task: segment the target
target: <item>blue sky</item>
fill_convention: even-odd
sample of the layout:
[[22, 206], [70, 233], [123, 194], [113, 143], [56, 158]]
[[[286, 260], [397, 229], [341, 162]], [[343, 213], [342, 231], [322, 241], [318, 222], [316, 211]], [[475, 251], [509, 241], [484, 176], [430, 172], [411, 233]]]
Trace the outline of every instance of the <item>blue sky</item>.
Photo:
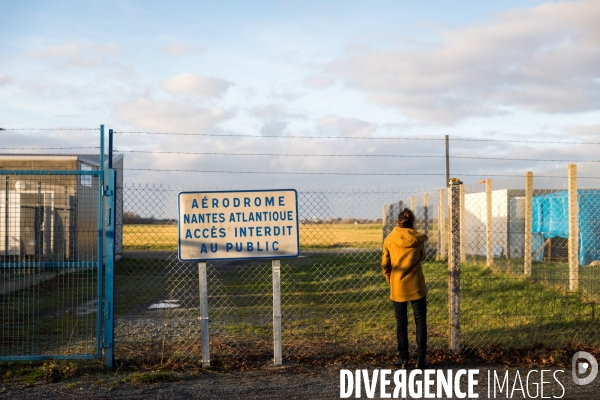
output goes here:
[[[373, 155], [377, 154], [444, 155], [443, 141], [324, 140], [319, 137], [354, 137], [487, 138], [518, 140], [600, 142], [600, 1], [545, 2], [524, 0], [495, 2], [453, 1], [264, 1], [260, 2], [56, 1], [1, 2], [3, 21], [0, 38], [0, 128], [97, 127], [100, 123], [119, 131], [173, 132], [218, 135], [244, 135], [248, 137], [197, 137], [116, 133], [115, 146], [118, 150], [219, 153]], [[126, 153], [128, 181], [214, 185], [299, 186], [315, 184], [376, 185], [390, 183], [390, 176], [253, 175], [138, 171], [143, 168], [245, 171], [372, 173], [444, 173], [444, 161], [436, 158], [250, 156]], [[586, 160], [596, 157], [597, 146], [582, 145], [452, 142], [452, 155], [471, 155]], [[2, 131], [3, 147], [97, 145], [94, 133]], [[557, 167], [557, 163], [479, 161], [455, 159], [451, 169], [458, 174], [514, 174]], [[441, 177], [413, 179], [397, 178], [392, 184], [403, 186], [434, 186], [444, 184]], [[288, 136], [306, 136], [314, 139], [292, 139]], [[257, 138], [277, 135], [280, 139]]]

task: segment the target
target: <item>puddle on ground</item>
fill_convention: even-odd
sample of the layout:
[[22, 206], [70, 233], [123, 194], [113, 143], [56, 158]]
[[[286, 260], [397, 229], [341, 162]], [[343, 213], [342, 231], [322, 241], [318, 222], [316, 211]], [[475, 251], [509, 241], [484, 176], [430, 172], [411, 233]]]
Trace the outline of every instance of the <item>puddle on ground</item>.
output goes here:
[[163, 309], [176, 308], [180, 307], [180, 300], [162, 300], [157, 303], [153, 304], [149, 306], [149, 309]]

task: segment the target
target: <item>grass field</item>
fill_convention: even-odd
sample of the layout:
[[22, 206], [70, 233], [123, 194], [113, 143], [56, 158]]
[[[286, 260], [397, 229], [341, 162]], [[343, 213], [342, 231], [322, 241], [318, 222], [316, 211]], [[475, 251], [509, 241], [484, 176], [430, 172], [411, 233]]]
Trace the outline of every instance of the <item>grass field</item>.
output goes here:
[[[284, 356], [289, 358], [368, 353], [392, 353], [395, 342], [395, 323], [387, 286], [379, 269], [380, 251], [364, 251], [347, 254], [315, 254], [303, 258], [283, 260], [281, 268], [282, 314]], [[541, 343], [553, 349], [576, 343], [600, 347], [594, 302], [577, 294], [568, 294], [560, 289], [474, 264], [464, 264], [461, 269], [461, 339], [463, 348], [475, 350], [494, 345], [506, 348], [520, 348]], [[259, 347], [268, 353], [272, 334], [271, 266], [267, 263], [240, 263], [236, 265], [215, 265], [209, 268], [209, 301], [212, 350], [215, 355], [239, 357], [253, 354]], [[168, 343], [174, 357], [185, 358], [200, 354], [188, 350], [198, 344], [197, 331], [193, 331], [190, 322], [198, 320], [197, 271], [166, 260], [123, 259], [119, 262], [117, 315], [161, 316], [164, 325], [187, 338]], [[448, 347], [447, 280], [447, 263], [432, 261], [423, 265], [429, 290], [428, 307], [429, 344], [432, 351], [443, 350]], [[180, 300], [187, 308], [180, 310], [148, 311], [148, 304], [166, 298]], [[409, 328], [414, 336], [414, 325], [410, 323]]]
[[[301, 224], [300, 230], [302, 258], [282, 260], [281, 271], [283, 350], [286, 358], [319, 357], [325, 355], [393, 352], [395, 341], [395, 322], [386, 284], [380, 270], [382, 227], [376, 224], [322, 224]], [[553, 349], [575, 344], [599, 347], [600, 341], [596, 312], [600, 289], [598, 268], [580, 267], [581, 291], [568, 294], [568, 266], [564, 263], [534, 263], [532, 279], [524, 279], [521, 259], [498, 259], [492, 269], [485, 267], [485, 261], [472, 257], [461, 266], [461, 348], [474, 351], [491, 346], [518, 348], [542, 344]], [[175, 260], [124, 258], [118, 264], [116, 314], [150, 318], [170, 331], [159, 341], [152, 339], [147, 345], [161, 348], [176, 358], [187, 358], [199, 355], [198, 328], [198, 310], [197, 267]], [[241, 262], [209, 263], [209, 300], [212, 353], [233, 358], [260, 353], [268, 358], [272, 339], [272, 303], [271, 266], [269, 262]], [[428, 286], [428, 319], [430, 349], [445, 350], [449, 346], [447, 262], [428, 260], [423, 266]], [[124, 225], [124, 250], [177, 250], [177, 225]], [[149, 312], [148, 305], [161, 300], [176, 300], [186, 307]], [[340, 250], [333, 252], [309, 251], [320, 249]], [[409, 328], [414, 336], [414, 325], [409, 322]], [[430, 248], [435, 249], [435, 241], [431, 239]], [[435, 231], [429, 235], [435, 239]]]
[[0, 336], [0, 356], [7, 356], [73, 354], [96, 354], [97, 310], [97, 271], [92, 269], [68, 272], [51, 279], [18, 291], [14, 291], [0, 296], [0, 325], [2, 329]]
[[[360, 249], [380, 249], [382, 242], [382, 226], [378, 224], [345, 224], [339, 223], [331, 224], [327, 223], [315, 224], [299, 224], [301, 249], [347, 248]], [[178, 236], [177, 225], [144, 225], [128, 224], [123, 226], [123, 247], [124, 251], [147, 250], [177, 250]], [[435, 234], [432, 233], [430, 241], [434, 241]]]

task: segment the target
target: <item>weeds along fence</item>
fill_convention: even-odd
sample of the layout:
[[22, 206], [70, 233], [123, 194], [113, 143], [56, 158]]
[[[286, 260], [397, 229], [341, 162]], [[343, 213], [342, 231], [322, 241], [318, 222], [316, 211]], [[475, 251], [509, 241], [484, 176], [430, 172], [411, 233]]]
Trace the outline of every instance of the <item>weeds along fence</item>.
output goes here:
[[[394, 188], [358, 189], [298, 189], [301, 257], [281, 261], [282, 341], [284, 360], [371, 354], [394, 354], [396, 345], [393, 310], [380, 265], [382, 239], [392, 228], [399, 209], [406, 206], [417, 214], [417, 229], [429, 235], [423, 267], [427, 279], [429, 348], [433, 351], [447, 350], [453, 339], [457, 349], [476, 351], [492, 346], [523, 347], [539, 344], [555, 348], [572, 345], [600, 346], [596, 306], [600, 296], [599, 252], [600, 230], [595, 210], [597, 175], [593, 169], [582, 165], [576, 187], [565, 171], [519, 179], [491, 181], [470, 186], [462, 185], [453, 203], [447, 188], [429, 192]], [[177, 222], [171, 212], [177, 207], [177, 193], [184, 188], [124, 184], [122, 195], [124, 200], [123, 252], [116, 271], [116, 356], [152, 362], [182, 361], [199, 362], [201, 358], [201, 328], [197, 264], [180, 262], [177, 257]], [[211, 358], [225, 363], [234, 360], [267, 360], [273, 358], [273, 301], [270, 261], [218, 261], [207, 263]], [[449, 258], [454, 250], [459, 260], [456, 276], [460, 276], [459, 307], [452, 307], [454, 296], [449, 289]], [[453, 327], [452, 318], [457, 312], [460, 324]], [[572, 210], [579, 210], [575, 223]]]

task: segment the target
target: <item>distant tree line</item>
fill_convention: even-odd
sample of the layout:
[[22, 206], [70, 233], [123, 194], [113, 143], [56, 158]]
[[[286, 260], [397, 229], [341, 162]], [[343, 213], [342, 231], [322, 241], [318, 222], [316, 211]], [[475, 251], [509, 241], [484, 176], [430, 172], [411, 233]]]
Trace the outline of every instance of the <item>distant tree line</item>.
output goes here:
[[301, 223], [306, 224], [382, 224], [382, 218], [376, 219], [352, 218], [345, 218], [337, 217], [339, 218], [334, 218], [320, 219], [316, 218], [310, 219], [305, 218], [300, 220]]
[[[343, 218], [339, 217], [337, 218], [332, 218], [320, 219], [316, 218], [310, 219], [304, 218], [299, 221], [303, 224], [381, 224], [383, 219], [347, 218]], [[171, 218], [158, 219], [152, 215], [143, 217], [132, 211], [125, 211], [123, 214], [123, 224], [177, 224], [177, 219]]]
[[131, 211], [124, 211], [122, 220], [123, 224], [177, 224], [177, 220], [172, 218], [166, 218], [160, 219], [156, 218], [152, 215], [145, 217], [143, 217], [136, 213]]

